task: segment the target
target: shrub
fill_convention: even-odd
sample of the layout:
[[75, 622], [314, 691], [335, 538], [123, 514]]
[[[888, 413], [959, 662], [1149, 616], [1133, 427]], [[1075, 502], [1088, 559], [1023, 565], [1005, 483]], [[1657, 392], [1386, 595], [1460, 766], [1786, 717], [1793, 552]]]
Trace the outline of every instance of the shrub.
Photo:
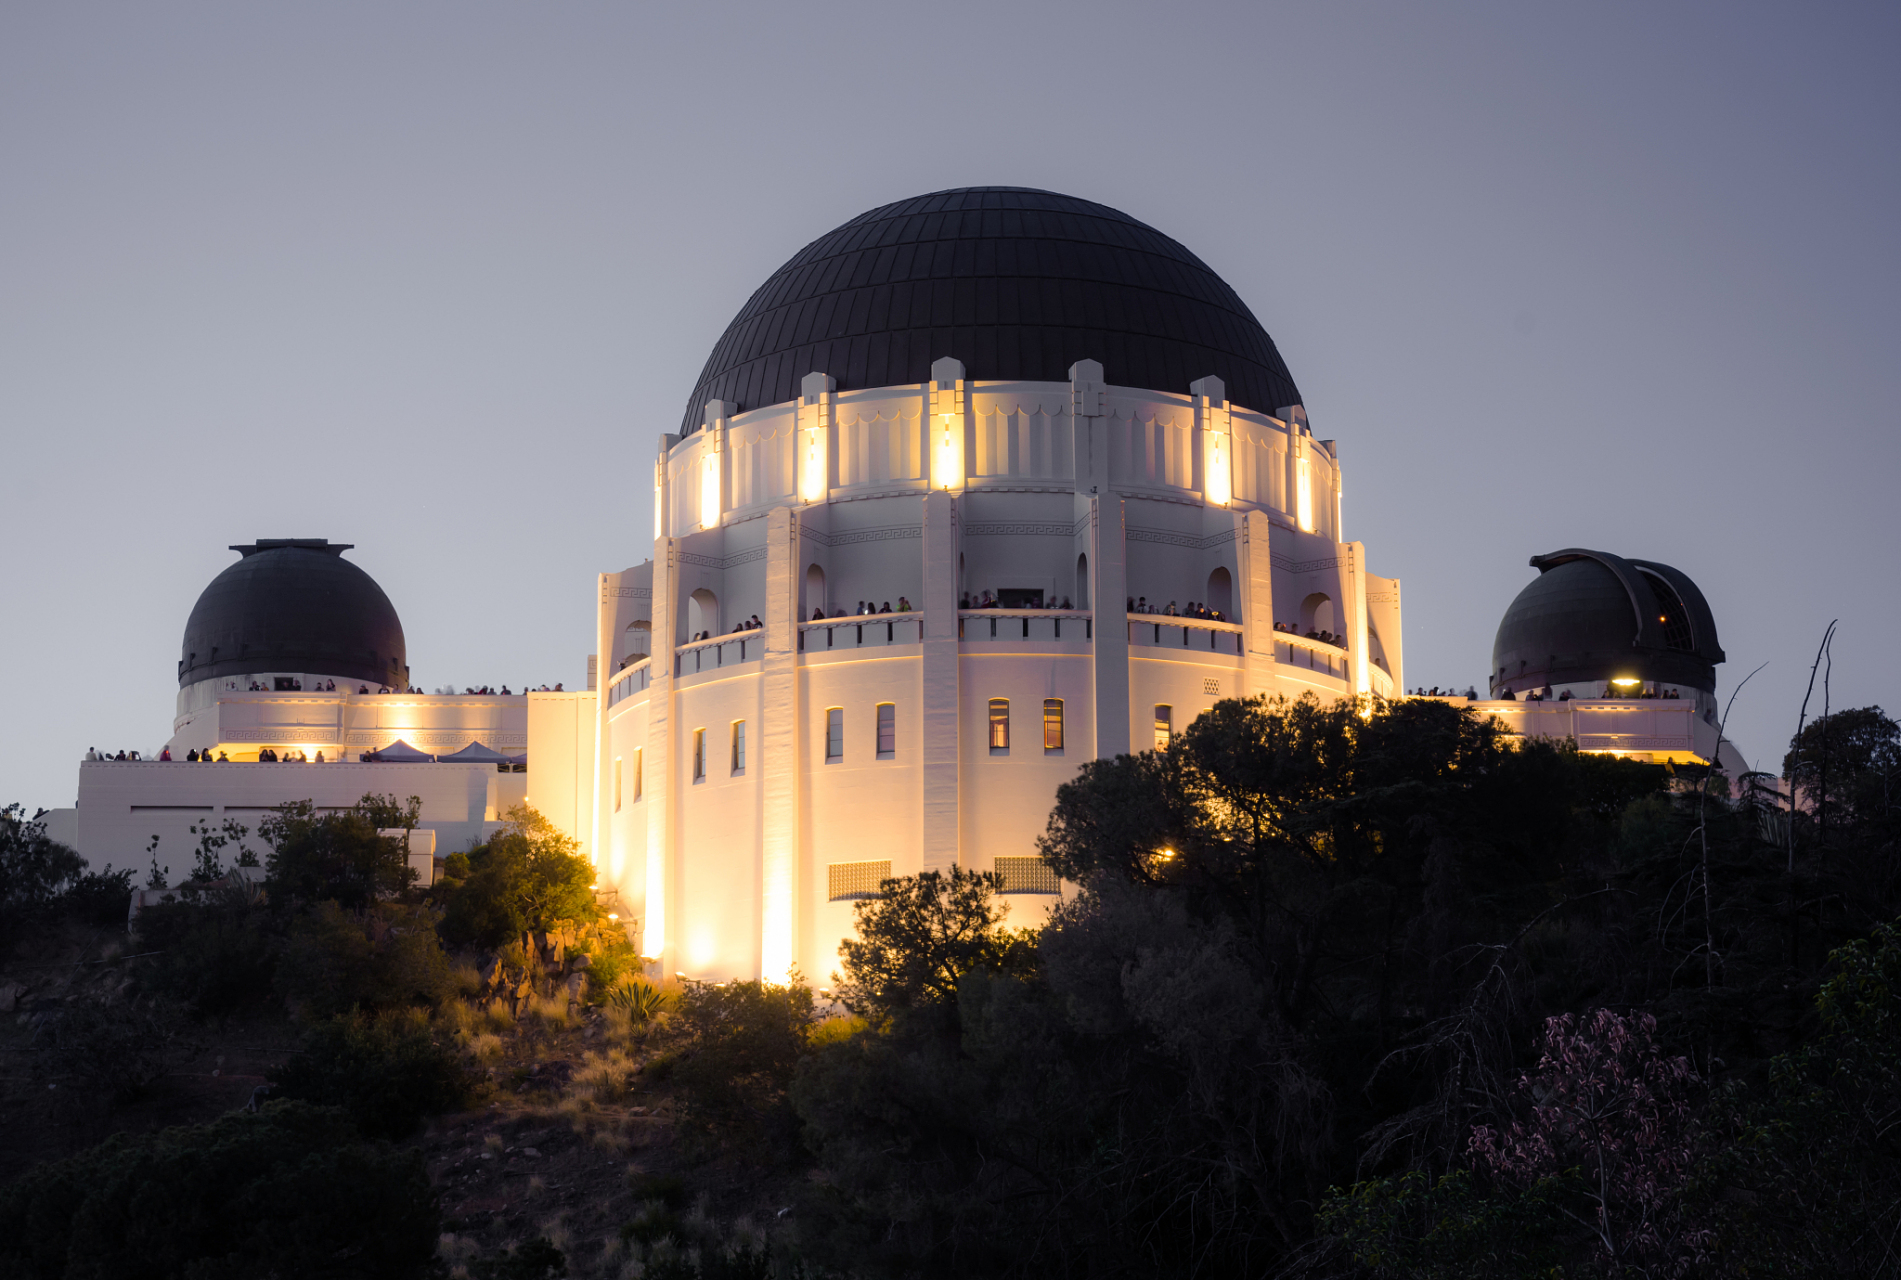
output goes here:
[[544, 817], [523, 803], [508, 810], [502, 830], [468, 853], [469, 876], [451, 893], [443, 926], [444, 937], [457, 944], [478, 944], [496, 949], [528, 932], [548, 930], [558, 921], [591, 918], [595, 911], [592, 890], [594, 871], [575, 840], [562, 834]]
[[358, 1012], [339, 1016], [310, 1028], [298, 1052], [285, 1064], [269, 1072], [282, 1097], [342, 1108], [367, 1136], [400, 1139], [414, 1132], [424, 1117], [465, 1106], [473, 1085], [458, 1056], [432, 1039], [426, 1019], [417, 1011], [400, 1011], [373, 1017]]
[[59, 909], [71, 919], [101, 927], [123, 926], [129, 914], [130, 898], [133, 888], [133, 873], [130, 868], [114, 871], [109, 863], [103, 872], [87, 872], [74, 879], [61, 895], [58, 904]]
[[546, 1236], [538, 1236], [511, 1249], [507, 1247], [494, 1257], [473, 1262], [468, 1269], [471, 1280], [557, 1280], [568, 1275], [565, 1256]]
[[434, 914], [426, 908], [384, 902], [361, 912], [347, 911], [337, 903], [326, 901], [302, 917], [294, 924], [276, 973], [276, 988], [284, 997], [311, 1017], [328, 1017], [359, 1007], [372, 1010], [418, 1003], [437, 1003], [452, 995], [458, 981], [436, 933]]
[[667, 1069], [687, 1092], [686, 1119], [702, 1131], [757, 1138], [765, 1149], [789, 1151], [797, 1148], [796, 1123], [786, 1094], [815, 1016], [811, 989], [796, 979], [785, 987], [752, 980], [719, 985], [689, 981], [685, 984], [678, 1016], [689, 1041]]
[[167, 1072], [180, 1055], [176, 1010], [155, 1001], [109, 1002], [94, 997], [70, 1000], [51, 1025], [51, 1044], [36, 1063], [36, 1075], [47, 1084], [56, 1086], [63, 1102], [75, 1108], [126, 1102], [140, 1097]]
[[410, 810], [398, 810], [386, 799], [368, 795], [347, 811], [319, 815], [309, 801], [284, 804], [260, 822], [260, 834], [272, 847], [265, 863], [272, 895], [279, 901], [311, 903], [331, 899], [350, 909], [364, 908], [379, 897], [402, 890], [412, 879], [402, 841], [379, 835], [378, 830], [413, 824], [419, 802], [412, 798]]
[[607, 990], [604, 1002], [634, 1026], [644, 1026], [658, 1017], [672, 1005], [673, 999], [651, 982], [641, 977], [626, 978]]
[[438, 1211], [420, 1155], [362, 1143], [341, 1112], [277, 1101], [256, 1115], [234, 1113], [209, 1124], [115, 1138], [71, 1158], [32, 1170], [0, 1191], [0, 1273], [30, 1277], [111, 1277], [122, 1280], [186, 1276], [216, 1280], [244, 1277], [421, 1277], [434, 1254]]
[[270, 998], [271, 978], [282, 942], [277, 923], [263, 905], [262, 896], [246, 885], [186, 895], [142, 909], [136, 921], [140, 950], [159, 952], [146, 963], [144, 983], [151, 990], [185, 1002], [200, 1015], [223, 1016]]

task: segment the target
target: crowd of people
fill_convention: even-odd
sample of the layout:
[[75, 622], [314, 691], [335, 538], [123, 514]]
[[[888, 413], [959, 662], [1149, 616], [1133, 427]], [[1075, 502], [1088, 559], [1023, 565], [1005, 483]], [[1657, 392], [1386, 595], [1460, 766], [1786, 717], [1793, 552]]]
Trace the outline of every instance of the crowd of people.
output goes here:
[[995, 609], [1012, 607], [1045, 608], [1062, 611], [1068, 611], [1074, 609], [1070, 598], [1066, 596], [1046, 606], [1039, 602], [1025, 606], [1005, 606], [993, 592], [986, 590], [974, 596], [968, 593], [961, 594], [958, 608], [966, 610]]
[[1176, 602], [1172, 600], [1164, 607], [1158, 604], [1151, 605], [1144, 595], [1128, 599], [1127, 611], [1132, 614], [1179, 617], [1221, 622], [1231, 621], [1223, 611], [1210, 608], [1205, 603], [1191, 601], [1184, 607], [1178, 607]]
[[[1316, 640], [1344, 649], [1348, 647], [1346, 637], [1324, 629], [1311, 629], [1304, 633], [1304, 638]], [[1273, 627], [1275, 631], [1293, 635], [1302, 635], [1295, 624], [1276, 622]]]
[[1467, 690], [1462, 693], [1451, 687], [1442, 689], [1438, 686], [1414, 688], [1408, 692], [1416, 696], [1443, 697], [1454, 698], [1463, 697], [1469, 700], [1477, 700], [1479, 696], [1475, 687], [1469, 686]]
[[[1617, 689], [1614, 685], [1605, 685], [1598, 696], [1604, 699], [1642, 699], [1681, 700], [1680, 690], [1673, 688], [1646, 687], [1639, 691], [1629, 692]], [[1529, 702], [1539, 702], [1551, 700], [1562, 701], [1572, 700], [1573, 694], [1568, 688], [1557, 693], [1554, 700], [1552, 686], [1546, 685], [1539, 689], [1527, 691], [1523, 700]], [[1516, 701], [1516, 696], [1508, 689], [1500, 695], [1501, 700]]]
[[[838, 610], [830, 617], [838, 618], [912, 612], [913, 608], [907, 597], [900, 595], [895, 610], [888, 600], [881, 605], [874, 601], [859, 600], [853, 611]], [[828, 620], [821, 606], [815, 609], [810, 620], [815, 622]]]

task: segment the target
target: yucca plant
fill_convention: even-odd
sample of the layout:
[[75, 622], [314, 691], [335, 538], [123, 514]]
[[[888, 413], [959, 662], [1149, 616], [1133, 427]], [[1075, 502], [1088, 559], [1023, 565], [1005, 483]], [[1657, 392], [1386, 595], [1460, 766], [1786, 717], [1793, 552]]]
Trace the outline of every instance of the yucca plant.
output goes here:
[[610, 988], [606, 998], [609, 1005], [624, 1014], [632, 1025], [645, 1025], [660, 1015], [670, 1005], [669, 997], [655, 985], [643, 977], [629, 975]]

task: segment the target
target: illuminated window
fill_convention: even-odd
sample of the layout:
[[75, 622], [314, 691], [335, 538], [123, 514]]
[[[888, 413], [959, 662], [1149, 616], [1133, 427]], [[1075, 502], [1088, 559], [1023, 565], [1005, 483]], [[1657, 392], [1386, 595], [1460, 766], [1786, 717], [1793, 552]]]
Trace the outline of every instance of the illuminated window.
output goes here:
[[643, 796], [643, 749], [636, 748], [633, 767], [633, 776], [632, 799], [637, 803]]
[[1002, 879], [1002, 891], [1006, 893], [1057, 894], [1059, 890], [1058, 877], [1039, 856], [999, 856], [994, 859], [995, 870]]
[[1157, 704], [1154, 708], [1154, 747], [1158, 750], [1166, 749], [1169, 745], [1172, 734], [1172, 706], [1165, 704]]
[[833, 901], [876, 898], [880, 896], [882, 883], [891, 878], [891, 862], [886, 860], [828, 864], [828, 900]]
[[735, 774], [743, 774], [746, 767], [746, 726], [743, 720], [732, 722], [731, 771]]
[[826, 747], [826, 757], [827, 761], [842, 760], [844, 753], [844, 729], [842, 708], [833, 707], [827, 710]]
[[895, 755], [895, 705], [890, 703], [879, 703], [877, 707], [877, 754], [879, 759], [889, 759]]
[[615, 757], [613, 767], [613, 809], [617, 812], [622, 808], [622, 790], [623, 762], [622, 758]]
[[992, 699], [988, 701], [989, 745], [992, 751], [1007, 751], [1009, 746], [1009, 703], [1007, 699]]
[[1063, 701], [1059, 699], [1045, 699], [1043, 705], [1043, 743], [1045, 750], [1061, 750], [1064, 745]]
[[697, 783], [703, 781], [705, 777], [705, 756], [704, 749], [705, 729], [694, 730], [693, 745], [693, 781]]

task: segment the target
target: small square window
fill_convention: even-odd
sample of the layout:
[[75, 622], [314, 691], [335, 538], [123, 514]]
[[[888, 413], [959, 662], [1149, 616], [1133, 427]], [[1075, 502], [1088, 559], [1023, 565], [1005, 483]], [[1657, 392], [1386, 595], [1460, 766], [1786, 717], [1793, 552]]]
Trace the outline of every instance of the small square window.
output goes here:
[[1157, 704], [1154, 708], [1154, 749], [1163, 750], [1169, 746], [1172, 734], [1172, 706], [1165, 704]]
[[992, 751], [1007, 751], [1009, 747], [1009, 703], [1007, 699], [990, 699], [988, 703], [989, 746]]
[[879, 759], [891, 759], [895, 754], [895, 705], [890, 703], [877, 704], [877, 754]]
[[1062, 699], [1045, 699], [1043, 705], [1043, 743], [1045, 751], [1061, 751], [1064, 746], [1064, 705]]
[[842, 708], [833, 707], [827, 710], [826, 745], [826, 761], [842, 760], [844, 753], [844, 728]]

